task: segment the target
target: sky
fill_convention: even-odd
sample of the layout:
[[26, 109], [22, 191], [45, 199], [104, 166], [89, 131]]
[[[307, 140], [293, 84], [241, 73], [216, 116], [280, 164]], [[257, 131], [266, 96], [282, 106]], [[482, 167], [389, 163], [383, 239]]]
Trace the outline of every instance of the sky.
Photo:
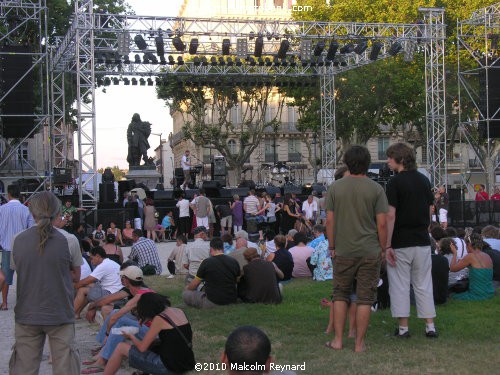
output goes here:
[[[117, 165], [123, 169], [128, 169], [128, 164], [126, 160], [128, 149], [126, 134], [127, 128], [134, 113], [140, 113], [142, 121], [149, 121], [152, 125], [152, 133], [162, 134], [162, 139], [167, 139], [169, 134], [172, 130], [172, 119], [163, 100], [159, 100], [156, 96], [155, 86], [124, 86], [122, 82], [119, 86], [109, 85], [104, 93], [102, 87], [96, 89], [96, 144], [97, 168], [111, 167]], [[137, 15], [152, 15], [173, 17], [177, 16], [182, 0], [127, 0]], [[160, 143], [160, 137], [151, 134], [148, 140], [151, 147], [148, 152], [148, 156], [154, 156], [154, 150]], [[75, 147], [75, 157], [78, 158], [77, 150]]]

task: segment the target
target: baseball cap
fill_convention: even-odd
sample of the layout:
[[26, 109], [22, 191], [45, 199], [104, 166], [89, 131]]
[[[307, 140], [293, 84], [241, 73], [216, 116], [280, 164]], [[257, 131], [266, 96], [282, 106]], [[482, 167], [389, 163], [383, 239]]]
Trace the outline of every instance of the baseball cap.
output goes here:
[[207, 233], [207, 228], [206, 230], [205, 226], [199, 226], [194, 229], [193, 234], [196, 235], [200, 233]]
[[138, 266], [134, 266], [132, 265], [120, 271], [120, 276], [124, 276], [131, 280], [136, 281], [142, 281], [143, 279], [143, 272]]
[[235, 239], [242, 238], [248, 241], [248, 232], [244, 230], [240, 230], [235, 233]]

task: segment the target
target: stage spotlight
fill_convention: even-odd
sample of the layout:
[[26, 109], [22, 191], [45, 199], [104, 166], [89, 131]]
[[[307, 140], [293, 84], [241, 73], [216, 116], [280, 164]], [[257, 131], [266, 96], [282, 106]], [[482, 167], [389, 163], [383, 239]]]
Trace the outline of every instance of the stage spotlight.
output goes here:
[[380, 42], [373, 42], [372, 44], [372, 48], [369, 57], [369, 59], [373, 61], [377, 60], [379, 54], [382, 48], [383, 44]]
[[135, 54], [135, 63], [137, 64], [141, 64], [142, 62], [139, 54]]
[[299, 48], [300, 58], [304, 60], [309, 60], [311, 57], [312, 41], [310, 40], [306, 40], [302, 39], [300, 42]]
[[269, 67], [270, 66], [272, 66], [272, 63], [269, 57], [266, 57], [265, 60], [265, 65]]
[[250, 66], [254, 66], [256, 65], [256, 61], [253, 57], [249, 57], [248, 61], [250, 65]]
[[131, 83], [133, 83], [131, 84], [135, 86], [139, 83], [138, 82], [136, 78], [132, 78]]
[[256, 39], [255, 43], [254, 56], [257, 57], [261, 57], [262, 55], [263, 47], [264, 45], [263, 38], [262, 36], [258, 36]]
[[308, 61], [304, 59], [301, 60], [302, 67], [306, 67], [308, 65]]
[[201, 62], [202, 66], [208, 66], [208, 61], [206, 57], [204, 55], [201, 59]]
[[260, 58], [259, 56], [258, 61], [259, 66], [264, 66], [265, 62], [264, 64], [264, 60], [261, 56]]
[[271, 33], [269, 32], [266, 33], [267, 40], [269, 40], [269, 42], [272, 38], [273, 37]]
[[124, 85], [128, 85], [126, 86], [130, 85], [130, 80], [127, 78], [125, 78], [123, 79]]
[[238, 66], [242, 66], [242, 62], [240, 58], [238, 57], [236, 57], [235, 60], [235, 65]]
[[174, 57], [171, 55], [169, 55], [168, 58], [168, 64], [170, 65], [174, 65], [175, 63]]
[[194, 38], [190, 40], [189, 48], [189, 52], [192, 56], [193, 55], [197, 53], [198, 45], [199, 47], [199, 42], [197, 38]]
[[328, 61], [333, 61], [335, 58], [335, 56], [339, 47], [339, 43], [335, 41], [331, 41], [327, 52], [326, 59]]
[[281, 65], [285, 67], [288, 66], [288, 60], [287, 62], [286, 58], [282, 58], [284, 59], [281, 59]]
[[285, 58], [290, 45], [290, 43], [287, 39], [281, 41], [280, 47], [278, 51], [277, 56], [279, 58]]
[[151, 52], [146, 52], [145, 55], [150, 63], [154, 64], [158, 64], [158, 60], [156, 56]]
[[249, 34], [249, 39], [252, 40], [255, 38], [255, 34], [252, 30]]
[[224, 58], [221, 56], [218, 61], [219, 61], [219, 66], [224, 66], [225, 64]]
[[119, 80], [120, 82], [119, 78], [115, 77], [113, 79], [113, 84], [115, 85], [119, 85]]
[[360, 41], [362, 42], [358, 43], [354, 49], [354, 52], [359, 55], [360, 55], [366, 50], [368, 46], [367, 41]]
[[346, 44], [340, 48], [340, 53], [345, 54], [353, 52], [355, 47], [353, 43], [348, 43]]
[[165, 53], [164, 46], [164, 41], [162, 36], [156, 36], [155, 39], [156, 48], [158, 56], [162, 57]]
[[147, 49], [147, 44], [142, 35], [138, 34], [134, 37], [134, 41], [137, 46], [140, 50], [144, 50]]
[[97, 85], [98, 87], [103, 86], [104, 82], [105, 81], [101, 78], [98, 78], [97, 81]]
[[146, 82], [144, 78], [140, 78], [139, 81], [140, 86], [145, 86], [146, 84]]
[[125, 64], [129, 64], [131, 63], [130, 60], [129, 56], [127, 55], [125, 55], [123, 59], [123, 63]]
[[147, 81], [147, 85], [149, 86], [153, 86], [154, 84], [153, 80], [150, 78], [148, 78]]
[[297, 65], [295, 56], [290, 56], [289, 62], [290, 60], [290, 65], [291, 67], [295, 67]]
[[196, 56], [196, 57], [193, 58], [193, 65], [196, 66], [200, 66], [201, 64], [200, 58]]
[[230, 43], [230, 39], [223, 39], [222, 46], [222, 54], [225, 55], [229, 55], [230, 53], [230, 48], [231, 44]]
[[276, 55], [273, 59], [273, 65], [276, 66], [280, 66], [280, 62], [277, 56]]
[[314, 56], [320, 56], [323, 51], [325, 47], [325, 42], [322, 40], [320, 40], [315, 46], [315, 47], [313, 52]]
[[389, 55], [394, 56], [398, 54], [402, 49], [403, 48], [400, 42], [398, 40], [391, 45], [389, 50], [388, 53]]
[[176, 50], [180, 52], [183, 52], [185, 48], [185, 44], [184, 44], [179, 36], [177, 36], [172, 39], [172, 42]]
[[227, 64], [228, 66], [232, 66], [233, 64], [232, 58], [230, 57], [228, 57], [227, 60]]
[[161, 82], [162, 83], [160, 78], [158, 76], [157, 78], [156, 76], [155, 81], [156, 86], [161, 86]]
[[325, 62], [322, 56], [319, 56], [317, 60], [317, 65], [320, 66], [320, 67], [325, 65]]
[[149, 63], [149, 59], [147, 54], [144, 54], [143, 57], [143, 62], [144, 64], [148, 64]]
[[177, 64], [180, 65], [184, 65], [184, 61], [182, 56], [178, 56], [177, 59]]
[[217, 66], [217, 60], [215, 56], [213, 56], [210, 58], [210, 62], [212, 66]]

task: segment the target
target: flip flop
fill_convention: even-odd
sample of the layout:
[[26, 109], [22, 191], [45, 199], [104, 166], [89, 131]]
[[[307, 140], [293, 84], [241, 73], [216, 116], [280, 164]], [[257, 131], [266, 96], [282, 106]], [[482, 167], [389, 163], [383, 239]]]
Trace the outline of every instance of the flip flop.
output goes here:
[[101, 351], [102, 347], [97, 347], [93, 349], [91, 349], [91, 353], [94, 357], [96, 355]]
[[87, 366], [89, 366], [94, 365], [97, 360], [96, 360], [92, 358], [89, 358], [82, 362], [82, 365]]
[[81, 374], [87, 375], [88, 374], [96, 374], [104, 372], [104, 368], [105, 367], [96, 365], [97, 366], [91, 366], [86, 368], [81, 371]]
[[329, 349], [334, 350], [341, 350], [342, 348], [339, 349], [335, 348], [331, 345], [331, 341], [329, 341], [325, 343], [324, 346]]
[[8, 309], [7, 305], [2, 304], [0, 307], [0, 311], [7, 311]]

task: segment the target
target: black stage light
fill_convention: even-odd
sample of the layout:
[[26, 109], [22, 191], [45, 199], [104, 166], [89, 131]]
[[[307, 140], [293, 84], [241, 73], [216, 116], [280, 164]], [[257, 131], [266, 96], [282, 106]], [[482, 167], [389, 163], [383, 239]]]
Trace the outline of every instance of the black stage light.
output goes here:
[[224, 58], [223, 57], [219, 57], [219, 66], [224, 66], [225, 64]]
[[135, 54], [135, 62], [136, 64], [140, 64], [142, 63], [141, 58], [139, 54]]
[[254, 66], [256, 65], [256, 61], [253, 57], [249, 57], [248, 61], [250, 65], [250, 66]]
[[258, 60], [259, 66], [264, 66], [264, 61], [262, 57], [259, 57]]
[[354, 51], [356, 54], [360, 55], [367, 49], [368, 45], [367, 41], [361, 41], [361, 42], [357, 44], [354, 50]]
[[266, 35], [267, 39], [270, 41], [272, 38], [273, 37], [271, 33], [269, 32], [267, 32]]
[[215, 56], [213, 56], [210, 58], [210, 62], [212, 66], [217, 66], [217, 60]]
[[201, 62], [202, 66], [206, 66], [208, 65], [208, 61], [206, 57], [204, 55], [201, 59]]
[[104, 84], [104, 80], [102, 78], [98, 78], [97, 81], [97, 86], [99, 87], [103, 85]]
[[165, 53], [164, 46], [164, 41], [162, 36], [156, 36], [155, 39], [156, 48], [158, 56], [162, 57]]
[[158, 76], [157, 78], [156, 76], [155, 81], [156, 86], [161, 86], [161, 82], [162, 83], [160, 78]]
[[167, 63], [166, 61], [165, 56], [160, 56], [160, 64], [162, 65], [166, 65]]
[[313, 57], [312, 57], [309, 63], [311, 67], [315, 67], [317, 62], [317, 59]]
[[185, 44], [184, 44], [179, 36], [177, 36], [172, 39], [172, 42], [176, 50], [180, 52], [184, 51], [185, 47]]
[[345, 54], [353, 52], [355, 47], [353, 43], [348, 43], [346, 44], [340, 48], [340, 53]]
[[131, 83], [133, 83], [131, 84], [135, 86], [139, 83], [138, 82], [136, 78], [132, 78]]
[[199, 47], [199, 42], [197, 38], [194, 38], [190, 40], [189, 48], [189, 52], [192, 56], [193, 55], [197, 53], [198, 45]]
[[184, 65], [184, 61], [182, 56], [178, 56], [177, 59], [177, 64], [180, 65]]
[[322, 40], [320, 40], [315, 46], [313, 52], [314, 56], [320, 56], [323, 51], [325, 47], [325, 42]]
[[259, 57], [262, 56], [263, 47], [264, 45], [263, 38], [262, 36], [258, 36], [256, 39], [255, 44], [254, 55], [255, 57]]
[[153, 80], [150, 78], [148, 78], [147, 81], [147, 85], [149, 86], [153, 86], [154, 84]]
[[148, 64], [149, 62], [149, 58], [147, 54], [145, 53], [143, 56], [143, 62], [144, 64]]
[[228, 57], [226, 61], [227, 61], [227, 65], [230, 66], [234, 65], [233, 64], [233, 61], [231, 57]]
[[281, 65], [285, 67], [288, 66], [288, 60], [287, 62], [286, 58], [283, 58], [281, 61]]
[[373, 43], [372, 44], [372, 48], [369, 57], [369, 59], [373, 61], [377, 60], [379, 54], [382, 48], [383, 44], [380, 42], [375, 42]]
[[145, 86], [146, 84], [146, 82], [144, 78], [140, 78], [139, 81], [140, 86]]
[[331, 41], [327, 52], [326, 59], [328, 61], [333, 61], [335, 58], [335, 56], [339, 47], [339, 43], [335, 41]]
[[140, 50], [144, 50], [147, 49], [147, 44], [142, 35], [138, 34], [134, 37], [134, 41], [137, 46]]
[[391, 45], [389, 50], [388, 53], [389, 55], [394, 56], [398, 54], [402, 49], [403, 48], [400, 42], [398, 40]]
[[278, 51], [277, 56], [279, 58], [285, 58], [290, 45], [290, 43], [287, 39], [281, 41], [280, 47]]
[[156, 56], [151, 52], [148, 52], [144, 54], [148, 56], [149, 63], [150, 62], [152, 64], [158, 64], [158, 60]]
[[238, 57], [236, 57], [235, 60], [235, 65], [238, 66], [242, 66], [242, 62], [240, 58]]
[[168, 64], [170, 65], [174, 65], [175, 63], [174, 57], [171, 55], [169, 55], [168, 58]]
[[290, 56], [290, 65], [291, 67], [295, 67], [297, 65], [296, 61], [295, 56]]
[[266, 57], [265, 60], [265, 65], [269, 67], [270, 66], [272, 66], [272, 63], [269, 57]]
[[317, 60], [317, 65], [320, 66], [320, 67], [325, 65], [325, 62], [322, 56], [319, 56]]
[[119, 78], [115, 77], [113, 79], [113, 84], [115, 85], [119, 85], [119, 80], [120, 82]]
[[252, 30], [249, 34], [249, 39], [252, 40], [255, 38], [255, 34]]
[[229, 55], [230, 53], [230, 45], [231, 47], [230, 39], [223, 39], [222, 46], [222, 54], [225, 55]]
[[280, 66], [280, 62], [278, 57], [276, 55], [273, 59], [273, 65], [276, 66]]
[[127, 55], [125, 55], [123, 59], [123, 63], [125, 64], [129, 64], [131, 63], [130, 60], [129, 56]]
[[123, 79], [124, 85], [128, 85], [126, 86], [130, 85], [130, 80], [127, 78], [125, 78]]
[[200, 66], [201, 64], [200, 58], [196, 56], [196, 57], [193, 58], [193, 65], [196, 66]]

